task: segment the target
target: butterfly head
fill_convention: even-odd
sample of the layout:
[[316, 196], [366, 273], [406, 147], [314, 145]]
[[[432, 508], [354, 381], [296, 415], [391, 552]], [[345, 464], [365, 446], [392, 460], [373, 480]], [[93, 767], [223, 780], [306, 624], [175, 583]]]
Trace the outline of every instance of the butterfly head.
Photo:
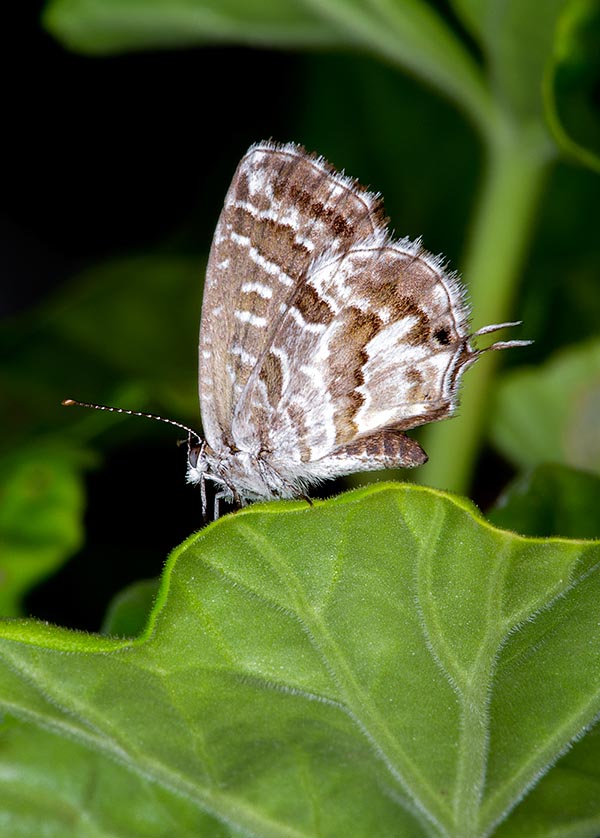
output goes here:
[[207, 479], [215, 480], [216, 482], [220, 482], [218, 465], [219, 459], [208, 443], [196, 434], [190, 433], [187, 440], [188, 450], [187, 483], [200, 483]]
[[223, 500], [240, 504], [240, 496], [233, 481], [228, 480], [226, 475], [232, 471], [231, 454], [228, 456], [225, 452], [219, 455], [209, 446], [207, 442], [191, 432], [188, 438], [188, 457], [187, 482], [200, 485], [203, 515], [206, 519], [207, 502], [206, 491], [206, 481], [209, 480], [217, 485], [217, 489], [215, 497], [215, 518], [218, 518], [218, 501]]
[[205, 479], [206, 473], [210, 470], [210, 466], [206, 451], [207, 447], [207, 443], [203, 440], [199, 438], [194, 439], [191, 435], [188, 438], [188, 462], [187, 481], [190, 483], [195, 483]]

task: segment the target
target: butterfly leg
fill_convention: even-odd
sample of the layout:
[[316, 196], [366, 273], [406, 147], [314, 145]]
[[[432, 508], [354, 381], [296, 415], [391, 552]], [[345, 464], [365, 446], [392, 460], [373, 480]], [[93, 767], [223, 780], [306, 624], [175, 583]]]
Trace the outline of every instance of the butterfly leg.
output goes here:
[[207, 504], [206, 481], [206, 477], [202, 473], [200, 482], [201, 502], [201, 509], [202, 519], [205, 524], [207, 523]]

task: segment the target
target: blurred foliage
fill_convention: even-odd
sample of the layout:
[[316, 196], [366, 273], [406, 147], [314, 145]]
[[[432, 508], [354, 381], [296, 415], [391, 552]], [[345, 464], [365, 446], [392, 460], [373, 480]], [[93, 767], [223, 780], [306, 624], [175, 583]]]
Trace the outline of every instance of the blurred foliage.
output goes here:
[[559, 536], [567, 538], [600, 539], [600, 517], [597, 512], [600, 495], [600, 477], [585, 471], [580, 471], [561, 465], [544, 464], [518, 475], [504, 491], [493, 509], [486, 516], [497, 526], [527, 535], [540, 537]]
[[492, 433], [497, 446], [516, 465], [528, 467], [550, 462], [557, 462], [600, 473], [600, 340], [593, 340], [561, 351], [537, 368], [522, 368], [506, 374], [496, 394]]
[[598, 117], [598, 88], [600, 77], [600, 4], [595, 0], [579, 0], [568, 5], [561, 19], [554, 48], [554, 65], [546, 76], [549, 120], [557, 139], [565, 149], [584, 164], [600, 172], [600, 123]]
[[[4, 482], [0, 495], [0, 525], [4, 531], [0, 546], [0, 604], [4, 615], [20, 613], [20, 597], [74, 554], [82, 543], [84, 503], [83, 471], [98, 463], [91, 449], [118, 445], [120, 440], [158, 433], [153, 423], [125, 422], [121, 416], [61, 407], [60, 400], [71, 395], [99, 402], [163, 409], [197, 424], [197, 395], [194, 388], [201, 266], [198, 259], [155, 254], [109, 262], [80, 274], [40, 308], [6, 322], [0, 333], [1, 352], [11, 360], [0, 369], [2, 438], [0, 442], [0, 474]], [[139, 484], [139, 464], [131, 457], [131, 473], [114, 477]], [[193, 301], [182, 306], [181, 299]]]
[[30, 450], [20, 449], [15, 456], [7, 455], [0, 459], [0, 613], [6, 617], [20, 614], [22, 596], [42, 578], [54, 571], [81, 546], [83, 537], [82, 524], [84, 493], [79, 464], [73, 462], [73, 454], [67, 450], [45, 448], [40, 445]]
[[195, 416], [198, 395], [189, 389], [195, 378], [198, 313], [200, 308], [202, 267], [199, 260], [180, 256], [168, 257], [158, 253], [110, 261], [77, 275], [41, 308], [6, 323], [0, 335], [0, 345], [3, 356], [12, 360], [0, 370], [0, 385], [5, 396], [0, 406], [0, 418], [5, 429], [2, 444], [8, 447], [43, 430], [62, 433], [71, 420], [77, 425], [78, 439], [85, 440], [106, 423], [106, 417], [90, 414], [75, 418], [60, 408], [60, 400], [72, 392], [84, 400], [99, 401], [116, 399], [115, 382], [126, 382], [120, 386], [135, 387], [137, 398], [143, 403], [149, 389], [160, 404], [185, 408], [188, 416]]

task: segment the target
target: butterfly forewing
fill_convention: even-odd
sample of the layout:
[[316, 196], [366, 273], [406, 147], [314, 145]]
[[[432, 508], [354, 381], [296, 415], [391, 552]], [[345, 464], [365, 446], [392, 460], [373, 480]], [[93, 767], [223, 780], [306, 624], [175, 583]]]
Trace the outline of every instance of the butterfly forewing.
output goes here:
[[252, 371], [265, 365], [275, 379], [280, 373], [276, 356], [265, 357], [289, 301], [304, 282], [309, 267], [324, 251], [343, 252], [354, 242], [371, 235], [383, 225], [379, 199], [350, 179], [335, 173], [322, 159], [309, 155], [299, 146], [262, 143], [251, 148], [238, 166], [216, 228], [206, 276], [200, 337], [199, 385], [204, 431], [210, 445], [217, 451], [222, 440], [230, 445], [233, 416]]

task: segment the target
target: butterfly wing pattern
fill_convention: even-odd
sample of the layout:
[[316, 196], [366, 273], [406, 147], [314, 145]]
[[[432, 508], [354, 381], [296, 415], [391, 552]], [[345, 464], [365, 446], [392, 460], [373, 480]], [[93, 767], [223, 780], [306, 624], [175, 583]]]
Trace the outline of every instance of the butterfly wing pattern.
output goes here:
[[[419, 444], [404, 433], [407, 429], [452, 415], [456, 408], [461, 373], [485, 351], [471, 347], [471, 338], [512, 324], [491, 325], [471, 335], [463, 286], [438, 258], [426, 252], [417, 241], [391, 239], [379, 197], [296, 144], [259, 143], [251, 147], [238, 166], [219, 218], [208, 263], [200, 331], [199, 387], [205, 442], [190, 450], [188, 481], [216, 481], [219, 497], [242, 503], [258, 499], [304, 496], [310, 486], [323, 480], [357, 471], [419, 466], [428, 459]], [[494, 343], [489, 350], [524, 345], [526, 340]]]

